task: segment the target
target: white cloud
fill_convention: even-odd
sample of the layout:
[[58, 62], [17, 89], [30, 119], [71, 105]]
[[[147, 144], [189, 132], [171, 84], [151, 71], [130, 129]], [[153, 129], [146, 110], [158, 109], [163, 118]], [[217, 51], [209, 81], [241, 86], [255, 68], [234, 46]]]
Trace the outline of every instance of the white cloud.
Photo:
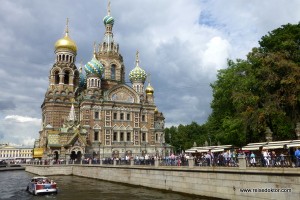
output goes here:
[[214, 71], [215, 73], [218, 69], [226, 67], [225, 66], [225, 64], [228, 57], [229, 59], [230, 45], [227, 40], [223, 39], [220, 37], [213, 37], [206, 45], [207, 47], [204, 53], [203, 54], [202, 65], [205, 66], [206, 70], [205, 72], [209, 74], [209, 71]]
[[26, 116], [12, 115], [8, 115], [10, 116], [6, 116], [4, 119], [8, 121], [12, 121], [16, 122], [25, 123], [31, 122], [33, 124], [39, 124], [41, 123], [41, 119], [34, 118]]
[[34, 118], [26, 116], [13, 115], [9, 115], [0, 120], [0, 141], [6, 143], [17, 145], [33, 146], [35, 138], [39, 137], [38, 136], [38, 131], [40, 130], [41, 126], [41, 119]]

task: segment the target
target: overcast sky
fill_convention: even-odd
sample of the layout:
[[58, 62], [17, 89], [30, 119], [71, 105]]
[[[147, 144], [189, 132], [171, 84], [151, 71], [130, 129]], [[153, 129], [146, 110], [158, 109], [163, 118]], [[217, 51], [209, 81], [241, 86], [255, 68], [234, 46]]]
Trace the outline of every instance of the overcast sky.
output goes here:
[[[210, 106], [212, 95], [210, 84], [216, 80], [217, 71], [226, 67], [226, 59], [245, 58], [246, 54], [254, 47], [258, 45], [260, 38], [272, 30], [288, 23], [298, 23], [300, 18], [300, 0], [294, 0], [161, 0], [157, 1], [149, 0], [111, 0], [111, 15], [116, 19], [113, 29], [115, 41], [119, 43], [126, 67], [126, 78], [135, 65], [135, 53], [138, 49], [140, 53], [140, 65], [147, 73], [151, 73], [151, 83], [155, 90], [155, 101], [159, 110], [164, 113], [166, 126], [185, 124], [189, 124], [194, 121], [200, 124], [205, 123], [211, 111]], [[93, 46], [94, 41], [101, 43], [105, 29], [102, 19], [107, 14], [107, 0], [4, 0], [0, 0], [0, 96], [0, 143], [32, 145], [35, 138], [39, 138], [38, 132], [41, 128], [41, 107], [48, 84], [49, 71], [54, 63], [54, 43], [63, 36], [67, 16], [70, 20], [70, 36], [76, 43], [78, 48], [77, 57], [77, 67], [82, 59], [84, 64], [92, 58]]]

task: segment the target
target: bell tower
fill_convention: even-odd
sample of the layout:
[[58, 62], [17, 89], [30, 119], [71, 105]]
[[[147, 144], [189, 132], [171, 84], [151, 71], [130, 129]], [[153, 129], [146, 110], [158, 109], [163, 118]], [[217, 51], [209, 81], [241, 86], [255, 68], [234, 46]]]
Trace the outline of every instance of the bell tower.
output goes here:
[[50, 70], [49, 83], [42, 106], [43, 119], [43, 127], [48, 125], [55, 129], [57, 129], [62, 126], [63, 122], [68, 115], [71, 106], [71, 102], [75, 97], [75, 92], [79, 85], [79, 73], [75, 64], [77, 51], [77, 47], [75, 42], [69, 37], [69, 20], [67, 19], [64, 37], [56, 41], [54, 53], [55, 53], [55, 62]]
[[98, 51], [96, 55], [96, 59], [100, 61], [104, 68], [104, 72], [102, 78], [103, 82], [102, 83], [102, 87], [105, 91], [105, 89], [109, 89], [114, 86], [121, 83], [125, 83], [125, 68], [122, 55], [119, 52], [119, 44], [117, 44], [114, 40], [112, 29], [115, 21], [113, 17], [111, 16], [110, 5], [110, 0], [108, 3], [107, 11], [107, 15], [103, 18], [103, 22], [105, 27], [105, 31], [104, 36], [101, 43], [99, 45]]

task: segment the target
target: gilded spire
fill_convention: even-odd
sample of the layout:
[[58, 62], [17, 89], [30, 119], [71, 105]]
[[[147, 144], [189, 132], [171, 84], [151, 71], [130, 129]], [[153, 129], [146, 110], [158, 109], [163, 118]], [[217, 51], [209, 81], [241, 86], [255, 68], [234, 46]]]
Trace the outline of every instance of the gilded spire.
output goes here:
[[66, 21], [65, 36], [68, 36], [69, 32], [69, 18], [67, 18]]
[[151, 74], [150, 72], [147, 76], [149, 85], [150, 85], [151, 79]]
[[110, 9], [110, 0], [108, 0], [107, 13], [107, 14], [109, 17], [111, 12]]
[[93, 55], [95, 59], [96, 57], [96, 42], [94, 42], [94, 50]]
[[136, 56], [136, 67], [140, 66], [139, 65], [139, 51], [137, 49]]
[[83, 60], [81, 59], [80, 61], [80, 65], [79, 72], [82, 73]]

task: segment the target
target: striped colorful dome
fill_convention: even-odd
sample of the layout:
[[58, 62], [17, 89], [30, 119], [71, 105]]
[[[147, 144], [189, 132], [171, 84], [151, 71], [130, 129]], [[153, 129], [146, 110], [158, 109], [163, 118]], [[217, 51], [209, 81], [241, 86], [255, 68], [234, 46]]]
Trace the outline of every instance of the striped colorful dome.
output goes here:
[[90, 74], [95, 74], [99, 76], [100, 77], [101, 77], [104, 69], [103, 65], [102, 65], [94, 56], [93, 59], [87, 63], [84, 67], [85, 71], [87, 75]]
[[136, 55], [136, 65], [134, 69], [130, 71], [129, 76], [129, 78], [131, 81], [132, 82], [140, 81], [144, 83], [147, 77], [147, 75], [145, 71], [145, 70], [142, 69], [139, 65], [139, 53], [137, 50]]
[[146, 82], [145, 81], [147, 77], [147, 74], [146, 74], [145, 70], [144, 70], [137, 65], [129, 74], [129, 79], [130, 77], [131, 82], [138, 81]]
[[112, 16], [108, 15], [104, 17], [103, 20], [104, 24], [107, 25], [109, 24], [112, 25], [114, 24], [114, 18]]

